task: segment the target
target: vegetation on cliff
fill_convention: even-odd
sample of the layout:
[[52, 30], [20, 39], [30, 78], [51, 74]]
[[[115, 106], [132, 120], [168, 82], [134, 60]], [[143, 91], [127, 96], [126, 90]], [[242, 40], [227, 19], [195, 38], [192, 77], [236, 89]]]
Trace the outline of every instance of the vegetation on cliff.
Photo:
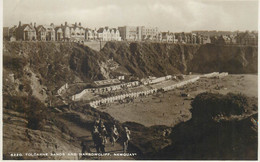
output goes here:
[[237, 74], [242, 73], [257, 73], [257, 47], [253, 46], [233, 46], [209, 44], [201, 45], [194, 45], [162, 43], [152, 43], [144, 42], [140, 43], [114, 42], [108, 42], [100, 52], [112, 58], [131, 73], [140, 77], [145, 77], [151, 75], [159, 77], [171, 74], [175, 74], [182, 73], [186, 74], [190, 72], [199, 73], [208, 73], [216, 71], [233, 73]]
[[[133, 76], [141, 78], [149, 76], [162, 76], [173, 74], [194, 72], [201, 73], [216, 71], [223, 71], [231, 73], [257, 73], [257, 47], [245, 46], [194, 45], [159, 43], [146, 43], [108, 42], [100, 52], [95, 51], [85, 46], [74, 43], [64, 42], [3, 42], [3, 79], [4, 153], [14, 149], [14, 141], [22, 145], [28, 144], [28, 150], [38, 148], [42, 141], [46, 141], [37, 151], [47, 151], [51, 149], [57, 151], [70, 150], [70, 145], [76, 151], [80, 150], [79, 145], [74, 139], [73, 134], [58, 120], [56, 115], [61, 112], [60, 117], [77, 124], [88, 130], [92, 127], [93, 121], [99, 115], [108, 127], [115, 123], [121, 132], [123, 126], [128, 126], [132, 131], [132, 139], [130, 143], [130, 150], [136, 151], [145, 158], [187, 159], [255, 159], [257, 147], [257, 129], [253, 121], [257, 120], [257, 104], [254, 100], [242, 95], [229, 94], [225, 96], [217, 94], [202, 94], [197, 96], [192, 103], [192, 119], [173, 128], [173, 132], [169, 138], [162, 135], [162, 131], [169, 128], [164, 126], [147, 128], [137, 123], [128, 122], [120, 123], [107, 114], [83, 105], [76, 105], [73, 110], [85, 115], [85, 121], [76, 113], [68, 113], [69, 109], [67, 105], [55, 105], [54, 100], [61, 101], [57, 95], [57, 90], [66, 83], [86, 82], [90, 84], [94, 81], [112, 77], [115, 72], [106, 65], [107, 60], [110, 59], [119, 65], [118, 70], [127, 71]], [[12, 151], [20, 151], [18, 147]], [[49, 146], [50, 140], [53, 145]], [[62, 146], [60, 148], [54, 145]]]
[[238, 94], [230, 94], [224, 95], [208, 93], [202, 93], [197, 96], [192, 103], [192, 118], [189, 122], [181, 123], [175, 127], [174, 127], [171, 135], [172, 143], [171, 145], [163, 149], [152, 158], [157, 158], [162, 157], [165, 159], [191, 159], [195, 160], [202, 159], [206, 160], [221, 159], [226, 159], [233, 160], [237, 159], [250, 160], [257, 160], [257, 140], [258, 142], [257, 133], [257, 98], [251, 98]]

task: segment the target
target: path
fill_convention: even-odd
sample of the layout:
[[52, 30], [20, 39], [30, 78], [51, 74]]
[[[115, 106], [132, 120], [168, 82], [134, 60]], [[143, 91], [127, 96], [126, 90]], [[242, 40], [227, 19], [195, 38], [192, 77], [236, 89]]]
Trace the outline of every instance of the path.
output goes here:
[[[92, 138], [91, 132], [79, 126], [74, 123], [64, 119], [58, 119], [65, 124], [68, 128], [78, 139], [83, 140], [85, 141], [90, 148], [90, 149], [92, 153], [96, 153], [96, 148], [95, 150], [94, 144]], [[122, 148], [123, 150], [123, 146], [121, 144], [117, 143], [116, 142], [114, 148], [110, 142], [109, 143], [109, 138], [105, 148], [105, 151], [112, 154], [115, 153], [123, 153]], [[99, 158], [94, 156], [89, 158], [91, 160], [97, 159], [102, 160], [134, 160], [134, 158], [133, 157], [121, 156], [115, 156], [111, 155], [113, 156], [103, 156]]]

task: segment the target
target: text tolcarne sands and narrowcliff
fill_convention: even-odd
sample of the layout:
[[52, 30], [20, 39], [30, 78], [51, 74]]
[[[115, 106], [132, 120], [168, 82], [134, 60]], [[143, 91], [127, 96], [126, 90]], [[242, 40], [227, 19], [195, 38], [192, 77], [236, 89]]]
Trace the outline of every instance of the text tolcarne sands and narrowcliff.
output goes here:
[[16, 157], [31, 156], [137, 156], [137, 153], [10, 153], [11, 158], [12, 157]]

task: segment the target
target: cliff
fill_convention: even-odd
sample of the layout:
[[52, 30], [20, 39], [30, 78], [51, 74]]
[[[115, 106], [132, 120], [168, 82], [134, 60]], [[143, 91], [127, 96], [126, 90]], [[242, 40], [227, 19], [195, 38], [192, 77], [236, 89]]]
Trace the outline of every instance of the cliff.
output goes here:
[[208, 93], [201, 93], [195, 97], [191, 104], [192, 119], [186, 122], [181, 123], [174, 127], [171, 135], [172, 143], [168, 146], [158, 152], [147, 157], [158, 159], [163, 158], [163, 159], [194, 160], [257, 160], [257, 155], [258, 127], [257, 123], [258, 119], [257, 110], [258, 110], [256, 98], [250, 98], [240, 94], [229, 94], [225, 95]]
[[[44, 152], [50, 150], [56, 152], [65, 151], [69, 152], [71, 150], [80, 152], [80, 148], [79, 139], [73, 135], [73, 129], [70, 131], [63, 117], [69, 109], [57, 94], [57, 90], [66, 83], [84, 82], [93, 83], [94, 80], [99, 80], [116, 77], [116, 74], [125, 75], [130, 75], [140, 78], [150, 76], [163, 76], [171, 74], [189, 73], [190, 72], [205, 73], [215, 71], [223, 71], [231, 73], [257, 73], [257, 47], [251, 46], [231, 46], [209, 45], [192, 45], [160, 43], [146, 43], [108, 42], [100, 52], [91, 49], [85, 46], [74, 43], [64, 42], [4, 42], [3, 47], [3, 123], [4, 155], [5, 159], [10, 159], [10, 155], [6, 154], [11, 150], [18, 152], [23, 151], [20, 146], [26, 145], [28, 151], [39, 148], [36, 152]], [[168, 139], [162, 142], [158, 136], [155, 145], [153, 136], [157, 137], [159, 133], [153, 133], [159, 128], [149, 128], [144, 130], [140, 125], [140, 130], [133, 131], [133, 141], [137, 141], [141, 145], [129, 143], [133, 150], [146, 154], [145, 150], [153, 154], [154, 150], [159, 151], [160, 147], [169, 144]], [[77, 104], [72, 115], [78, 114], [80, 108], [87, 112], [89, 123], [98, 116], [99, 112]], [[114, 119], [107, 114], [104, 114], [102, 118], [109, 118], [108, 122]], [[134, 129], [135, 124], [131, 123], [125, 123], [129, 128]], [[175, 158], [183, 155], [176, 150]], [[50, 157], [50, 159], [63, 159], [59, 157]], [[183, 133], [177, 127], [175, 132]], [[75, 88], [75, 91], [71, 93], [79, 92], [81, 90]], [[143, 146], [140, 141], [147, 143]], [[147, 145], [152, 149], [146, 150]], [[37, 157], [31, 157], [27, 159], [34, 159]], [[87, 114], [81, 113], [82, 117]], [[84, 124], [81, 125], [85, 131]], [[231, 129], [232, 124], [227, 128]], [[67, 109], [62, 109], [63, 105]], [[148, 138], [148, 142], [143, 139]], [[118, 127], [122, 126], [120, 122]], [[169, 147], [169, 151], [173, 148]]]
[[223, 71], [236, 74], [241, 73], [257, 73], [257, 64], [258, 48], [254, 46], [232, 46], [208, 44], [204, 45], [189, 45], [181, 44], [159, 43], [144, 43], [146, 42], [138, 43], [116, 42], [108, 42], [100, 52], [107, 55], [126, 68], [131, 73], [143, 78], [148, 75], [161, 76], [169, 74], [183, 73], [185, 74], [190, 72], [201, 73], [207, 73], [217, 71]]
[[234, 45], [230, 46], [226, 45], [218, 45], [209, 44], [201, 46], [190, 63], [188, 70], [194, 72], [201, 73], [205, 73], [217, 71], [222, 72], [228, 72], [233, 74], [250, 73], [257, 73], [258, 55], [258, 48], [255, 46], [244, 46]]
[[161, 43], [137, 43], [115, 42], [117, 43], [112, 42], [108, 42], [100, 52], [103, 53], [111, 57], [117, 62], [121, 65], [125, 67], [129, 72], [136, 75], [140, 77], [145, 77], [150, 75], [157, 76], [163, 76], [172, 74], [185, 73], [187, 72], [187, 68], [189, 63], [193, 57], [196, 52], [200, 47], [199, 45], [184, 45]]

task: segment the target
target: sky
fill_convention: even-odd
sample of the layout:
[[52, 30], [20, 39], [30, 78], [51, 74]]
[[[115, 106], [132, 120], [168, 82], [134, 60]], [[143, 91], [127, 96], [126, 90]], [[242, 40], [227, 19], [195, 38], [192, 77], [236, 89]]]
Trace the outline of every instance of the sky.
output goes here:
[[66, 20], [69, 24], [81, 22], [82, 26], [87, 27], [92, 29], [106, 26], [113, 27], [123, 26], [127, 25], [132, 26], [141, 26], [158, 27], [160, 31], [185, 32], [196, 30], [218, 30], [233, 31], [238, 30], [242, 31], [249, 30], [258, 30], [258, 0], [202, 0], [3, 0], [3, 26], [9, 26], [18, 25], [19, 21], [26, 23], [47, 24], [54, 23], [54, 25], [64, 24]]

